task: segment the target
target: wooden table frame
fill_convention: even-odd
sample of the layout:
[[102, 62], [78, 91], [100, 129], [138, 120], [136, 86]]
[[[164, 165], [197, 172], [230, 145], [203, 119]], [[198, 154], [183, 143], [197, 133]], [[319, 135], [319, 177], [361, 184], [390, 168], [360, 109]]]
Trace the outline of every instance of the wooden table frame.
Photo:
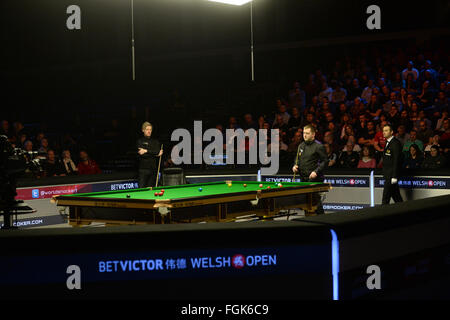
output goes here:
[[[332, 187], [327, 183], [322, 183], [306, 186], [294, 186], [282, 188], [265, 189], [241, 192], [184, 198], [170, 199], [154, 199], [150, 200], [134, 199], [121, 199], [80, 197], [75, 195], [62, 197], [56, 196], [51, 200], [59, 206], [69, 206], [69, 223], [73, 226], [85, 225], [95, 221], [104, 223], [108, 225], [129, 224], [154, 224], [196, 222], [204, 221], [211, 222], [222, 222], [233, 221], [240, 216], [249, 214], [266, 217], [276, 216], [280, 211], [298, 208], [304, 210], [307, 215], [314, 214], [318, 203], [314, 199], [314, 195], [329, 191]], [[91, 212], [89, 208], [93, 209], [98, 208], [109, 208], [116, 211], [137, 210], [145, 214], [144, 218], [125, 220], [120, 220], [96, 218], [86, 218], [84, 213]], [[207, 216], [194, 216], [190, 217], [180, 213], [189, 211], [202, 206], [214, 207]], [[232, 212], [230, 207], [237, 203], [246, 203], [253, 202], [251, 210]], [[290, 202], [286, 204], [283, 200]]]

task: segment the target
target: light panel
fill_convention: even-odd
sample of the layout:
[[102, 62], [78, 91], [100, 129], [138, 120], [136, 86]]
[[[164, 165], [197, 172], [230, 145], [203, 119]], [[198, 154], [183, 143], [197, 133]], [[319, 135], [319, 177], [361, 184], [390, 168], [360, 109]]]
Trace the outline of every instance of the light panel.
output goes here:
[[333, 300], [339, 300], [339, 263], [340, 265], [339, 256], [339, 240], [338, 240], [336, 232], [332, 229], [330, 229], [332, 237], [332, 268], [333, 290]]
[[207, 0], [209, 1], [222, 3], [227, 4], [241, 6], [239, 5], [243, 5], [252, 1], [253, 0]]

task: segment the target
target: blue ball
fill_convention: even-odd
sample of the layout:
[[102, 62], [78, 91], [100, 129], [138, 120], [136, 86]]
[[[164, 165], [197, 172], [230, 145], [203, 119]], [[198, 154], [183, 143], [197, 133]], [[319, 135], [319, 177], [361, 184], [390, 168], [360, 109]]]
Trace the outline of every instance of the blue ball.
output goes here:
[[201, 188], [199, 188], [200, 193], [203, 189]]

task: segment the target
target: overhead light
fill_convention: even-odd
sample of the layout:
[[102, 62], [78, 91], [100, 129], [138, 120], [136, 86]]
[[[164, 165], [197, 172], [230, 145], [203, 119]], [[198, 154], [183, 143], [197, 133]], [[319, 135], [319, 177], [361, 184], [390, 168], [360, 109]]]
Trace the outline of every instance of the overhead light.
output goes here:
[[243, 5], [252, 1], [253, 0], [207, 0], [209, 1], [222, 3], [227, 4], [236, 5], [238, 6]]

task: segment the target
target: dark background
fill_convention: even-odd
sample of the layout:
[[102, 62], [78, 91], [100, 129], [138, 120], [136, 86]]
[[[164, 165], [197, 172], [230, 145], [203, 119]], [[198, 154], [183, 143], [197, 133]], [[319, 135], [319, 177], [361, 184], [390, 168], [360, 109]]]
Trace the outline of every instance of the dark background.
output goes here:
[[[104, 0], [79, 0], [73, 1], [57, 0], [3, 0], [2, 5], [1, 24], [3, 49], [1, 59], [3, 74], [8, 79], [3, 101], [8, 105], [34, 109], [38, 105], [57, 105], [150, 103], [153, 98], [174, 88], [205, 91], [237, 83], [248, 83], [250, 79], [249, 45], [250, 39], [250, 5], [232, 6], [199, 0], [135, 0], [136, 81], [131, 84], [131, 2], [127, 0], [108, 1]], [[254, 27], [256, 58], [256, 80], [260, 82], [274, 80], [271, 69], [286, 67], [280, 59], [268, 59], [267, 50], [266, 46], [306, 40], [440, 27], [448, 24], [448, 1], [429, 1], [423, 2], [401, 1], [372, 1], [294, 0], [256, 0], [254, 4]], [[366, 8], [373, 3], [381, 7], [382, 30], [367, 30], [366, 25]], [[66, 25], [66, 8], [74, 3], [81, 8], [81, 30], [67, 30]], [[294, 69], [301, 72], [306, 65], [312, 68], [310, 51], [299, 55]], [[258, 49], [265, 49], [264, 53], [258, 56]]]
[[[299, 79], [303, 83], [309, 73], [319, 68], [325, 68], [344, 55], [364, 56], [364, 50], [382, 44], [381, 39], [374, 43], [373, 36], [407, 31], [404, 41], [416, 42], [415, 36], [423, 30], [448, 27], [449, 1], [438, 0], [422, 2], [402, 1], [256, 0], [253, 6], [253, 17], [255, 52], [255, 82], [250, 82], [250, 4], [233, 6], [200, 0], [134, 0], [135, 17], [136, 80], [132, 82], [131, 63], [131, 0], [108, 1], [104, 0], [3, 0], [1, 4], [1, 68], [4, 79], [2, 87], [2, 118], [38, 124], [49, 136], [52, 129], [86, 133], [108, 125], [113, 118], [120, 119], [122, 126], [133, 126], [133, 132], [146, 119], [156, 124], [155, 134], [168, 136], [173, 128], [191, 126], [194, 119], [204, 120], [211, 127], [220, 121], [225, 122], [231, 114], [239, 116], [244, 112], [253, 112], [255, 116], [273, 108], [274, 97], [285, 94], [294, 80]], [[381, 9], [381, 30], [368, 30], [366, 26], [367, 6], [377, 4]], [[66, 29], [67, 7], [74, 4], [81, 8], [81, 30]], [[351, 36], [360, 36], [352, 44], [343, 40]], [[448, 37], [437, 40], [447, 42]]]

